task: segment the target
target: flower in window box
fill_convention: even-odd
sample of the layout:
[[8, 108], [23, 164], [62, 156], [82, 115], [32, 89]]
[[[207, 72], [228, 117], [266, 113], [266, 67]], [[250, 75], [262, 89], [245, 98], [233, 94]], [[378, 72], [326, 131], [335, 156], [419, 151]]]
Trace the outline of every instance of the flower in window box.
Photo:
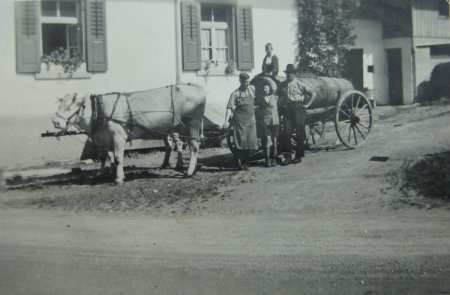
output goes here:
[[227, 75], [231, 75], [235, 73], [235, 68], [236, 66], [234, 60], [230, 60], [225, 68], [225, 74]]
[[46, 64], [48, 71], [51, 65], [61, 65], [65, 73], [73, 74], [81, 65], [85, 61], [81, 54], [77, 53], [70, 55], [69, 51], [61, 47], [54, 51], [49, 54], [44, 54], [41, 59], [42, 63]]

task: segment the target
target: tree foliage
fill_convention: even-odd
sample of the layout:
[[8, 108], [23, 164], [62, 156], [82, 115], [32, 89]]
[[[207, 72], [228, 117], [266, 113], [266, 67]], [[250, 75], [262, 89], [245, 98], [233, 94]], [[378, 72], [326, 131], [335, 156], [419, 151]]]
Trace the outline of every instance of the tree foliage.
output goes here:
[[297, 59], [300, 72], [309, 72], [316, 75], [334, 77], [340, 77], [345, 63], [345, 55], [348, 50], [348, 46], [353, 44], [356, 36], [352, 34], [351, 22], [354, 14], [359, 4], [359, 0], [297, 0], [298, 26], [298, 42]]

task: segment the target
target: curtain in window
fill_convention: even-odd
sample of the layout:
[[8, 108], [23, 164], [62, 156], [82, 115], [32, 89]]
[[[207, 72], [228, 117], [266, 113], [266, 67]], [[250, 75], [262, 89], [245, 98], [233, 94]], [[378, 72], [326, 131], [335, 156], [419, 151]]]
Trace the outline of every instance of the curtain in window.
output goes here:
[[216, 60], [220, 63], [226, 63], [227, 61], [227, 46], [228, 42], [227, 37], [227, 30], [221, 29], [217, 29], [215, 30], [216, 36], [215, 35], [216, 45]]
[[202, 51], [202, 55], [201, 59], [203, 62], [208, 61], [212, 59], [211, 44], [211, 30], [207, 29], [203, 29], [202, 31], [201, 29], [201, 37]]

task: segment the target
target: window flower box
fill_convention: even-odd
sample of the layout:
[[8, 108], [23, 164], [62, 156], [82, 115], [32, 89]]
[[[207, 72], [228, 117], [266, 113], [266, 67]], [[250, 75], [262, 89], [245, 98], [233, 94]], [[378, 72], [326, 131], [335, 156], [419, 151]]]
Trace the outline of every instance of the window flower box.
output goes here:
[[60, 48], [47, 55], [42, 56], [41, 61], [41, 72], [35, 75], [37, 79], [67, 79], [88, 78], [91, 76], [86, 70], [86, 64], [82, 56], [78, 54], [74, 54], [70, 55], [68, 50], [65, 50], [64, 48]]

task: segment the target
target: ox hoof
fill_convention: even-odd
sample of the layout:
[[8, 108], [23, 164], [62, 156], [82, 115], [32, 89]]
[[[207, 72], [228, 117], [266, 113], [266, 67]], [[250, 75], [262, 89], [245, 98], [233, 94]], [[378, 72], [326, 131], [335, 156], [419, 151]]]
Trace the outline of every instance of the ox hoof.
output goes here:
[[160, 169], [170, 169], [171, 168], [169, 164], [162, 164], [160, 167]]
[[108, 174], [104, 171], [98, 171], [96, 174], [97, 177], [101, 177], [106, 175]]
[[120, 185], [123, 184], [124, 180], [123, 182], [123, 179], [119, 178], [117, 178], [114, 180], [114, 184], [116, 185]]
[[174, 170], [178, 171], [179, 172], [183, 172], [184, 171], [183, 166], [176, 166]]
[[184, 178], [193, 178], [194, 175], [192, 174], [184, 174]]

